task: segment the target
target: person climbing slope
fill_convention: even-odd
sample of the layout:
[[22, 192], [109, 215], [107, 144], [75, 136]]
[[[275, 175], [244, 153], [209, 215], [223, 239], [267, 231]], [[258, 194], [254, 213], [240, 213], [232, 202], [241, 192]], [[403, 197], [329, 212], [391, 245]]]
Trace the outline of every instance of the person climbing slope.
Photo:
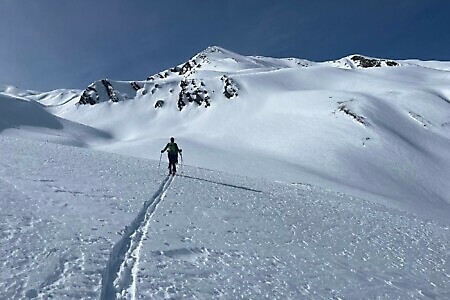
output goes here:
[[176, 171], [176, 165], [178, 162], [178, 154], [182, 152], [182, 149], [180, 149], [175, 141], [174, 137], [171, 137], [169, 142], [161, 152], [162, 153], [164, 153], [167, 149], [169, 164], [169, 174], [174, 175], [175, 175]]

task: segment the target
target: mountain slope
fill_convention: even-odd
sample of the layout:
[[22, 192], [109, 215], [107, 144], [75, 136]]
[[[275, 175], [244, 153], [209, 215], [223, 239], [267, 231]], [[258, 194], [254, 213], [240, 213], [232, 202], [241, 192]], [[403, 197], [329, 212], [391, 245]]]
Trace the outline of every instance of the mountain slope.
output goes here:
[[168, 181], [165, 171], [157, 168], [157, 162], [28, 139], [0, 136], [0, 229], [0, 287], [3, 297], [10, 299], [82, 298], [86, 299], [137, 298], [297, 298], [396, 298], [401, 297], [447, 299], [450, 286], [448, 260], [449, 228], [389, 207], [309, 185], [278, 183], [185, 166], [182, 175]]
[[[206, 298], [341, 299], [391, 298], [448, 299], [450, 287], [449, 248], [450, 144], [449, 74], [448, 63], [389, 60], [350, 56], [334, 61], [317, 63], [303, 60], [242, 56], [218, 47], [211, 47], [196, 55], [186, 63], [139, 81], [98, 80], [84, 91], [58, 90], [44, 93], [0, 87], [0, 288], [2, 297], [12, 299]], [[175, 136], [184, 154], [177, 177], [167, 177], [165, 158], [159, 152], [170, 136]]]
[[112, 138], [108, 133], [77, 123], [55, 116], [44, 109], [43, 105], [35, 101], [30, 101], [6, 94], [0, 93], [0, 133], [15, 136], [29, 137], [42, 140], [82, 147], [86, 147], [90, 144], [95, 144], [107, 141]]
[[243, 56], [218, 47], [211, 47], [196, 55], [186, 63], [151, 76], [145, 80], [128, 82], [99, 79], [73, 99], [69, 90], [64, 97], [47, 95], [41, 101], [48, 111], [62, 118], [90, 126], [109, 133], [115, 137], [111, 141], [97, 145], [98, 149], [159, 160], [159, 151], [171, 136], [175, 136], [184, 150], [186, 164], [238, 174], [292, 182], [304, 182], [322, 186], [374, 200], [445, 222], [450, 211], [450, 118], [450, 74], [446, 63], [409, 61], [396, 61], [352, 55], [335, 61], [317, 63], [294, 58], [282, 59]]
[[143, 157], [159, 159], [159, 150], [170, 136], [175, 136], [185, 150], [185, 159], [188, 164], [240, 174], [290, 182], [305, 182], [325, 186], [406, 209], [445, 221], [450, 210], [450, 190], [447, 184], [450, 180], [450, 73], [442, 62], [442, 68], [432, 68], [427, 62], [392, 61], [353, 55], [337, 61], [316, 63], [297, 59], [280, 59], [242, 56], [218, 47], [210, 47], [182, 65], [149, 77], [148, 80], [132, 82], [98, 81], [82, 93], [86, 96], [49, 106], [48, 111], [64, 118], [110, 132], [115, 138], [113, 143], [102, 144], [99, 149]]

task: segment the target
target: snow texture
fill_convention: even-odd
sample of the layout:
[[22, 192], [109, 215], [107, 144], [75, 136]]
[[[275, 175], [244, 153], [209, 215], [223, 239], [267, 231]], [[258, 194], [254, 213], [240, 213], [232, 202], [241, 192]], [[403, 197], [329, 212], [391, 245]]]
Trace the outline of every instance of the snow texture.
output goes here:
[[[450, 62], [396, 61], [353, 55], [334, 61], [317, 63], [295, 58], [280, 59], [240, 55], [218, 47], [209, 47], [185, 63], [140, 81], [98, 80], [84, 90], [28, 91], [6, 86], [0, 89], [0, 299], [7, 299], [306, 299], [450, 299], [450, 230]], [[160, 150], [174, 135], [185, 156], [175, 177], [167, 175], [165, 156], [160, 164]]]

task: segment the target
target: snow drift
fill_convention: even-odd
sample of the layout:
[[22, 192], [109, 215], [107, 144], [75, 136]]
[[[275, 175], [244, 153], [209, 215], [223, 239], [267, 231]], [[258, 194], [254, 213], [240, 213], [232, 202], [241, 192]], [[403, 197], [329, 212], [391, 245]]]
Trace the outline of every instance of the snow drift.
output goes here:
[[85, 147], [91, 143], [95, 144], [110, 139], [111, 135], [96, 129], [58, 117], [48, 112], [43, 105], [33, 100], [29, 101], [25, 99], [0, 93], [0, 133], [17, 136], [27, 137], [80, 147]]

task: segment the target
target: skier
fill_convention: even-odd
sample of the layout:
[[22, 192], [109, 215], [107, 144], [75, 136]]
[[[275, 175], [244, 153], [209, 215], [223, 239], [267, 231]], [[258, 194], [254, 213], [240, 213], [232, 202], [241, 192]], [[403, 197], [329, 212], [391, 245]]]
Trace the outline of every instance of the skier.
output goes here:
[[170, 143], [167, 144], [163, 150], [161, 150], [161, 154], [167, 150], [168, 154], [169, 164], [169, 174], [174, 175], [175, 175], [176, 171], [176, 165], [178, 162], [178, 153], [180, 153], [181, 155], [182, 149], [180, 149], [175, 141], [174, 137], [170, 137]]

